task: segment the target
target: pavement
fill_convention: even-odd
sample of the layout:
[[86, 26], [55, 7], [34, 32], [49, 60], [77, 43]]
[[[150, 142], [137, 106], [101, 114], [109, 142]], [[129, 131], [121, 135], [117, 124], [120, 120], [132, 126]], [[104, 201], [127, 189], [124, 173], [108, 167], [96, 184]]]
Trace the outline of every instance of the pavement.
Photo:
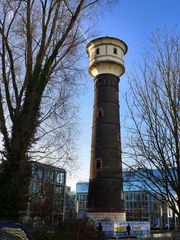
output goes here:
[[160, 233], [153, 233], [149, 236], [140, 236], [142, 237], [138, 236], [138, 237], [133, 236], [128, 238], [128, 237], [111, 238], [106, 239], [109, 240], [117, 240], [115, 239], [124, 240], [131, 240], [135, 239], [140, 240], [180, 240], [180, 232], [162, 232]]
[[[179, 236], [178, 238], [168, 237], [154, 237], [156, 238], [152, 237], [148, 237], [142, 238], [144, 237], [131, 238], [127, 238], [129, 237], [125, 238], [124, 237], [122, 238], [118, 238], [118, 240], [129, 240], [133, 239], [142, 240], [180, 240]], [[115, 240], [115, 238], [109, 238], [111, 239], [108, 238], [107, 240]]]

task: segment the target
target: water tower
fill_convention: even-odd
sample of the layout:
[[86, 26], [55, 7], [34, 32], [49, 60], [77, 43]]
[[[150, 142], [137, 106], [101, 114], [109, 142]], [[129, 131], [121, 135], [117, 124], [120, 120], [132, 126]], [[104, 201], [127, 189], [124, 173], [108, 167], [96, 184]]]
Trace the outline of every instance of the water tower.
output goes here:
[[90, 60], [88, 72], [94, 79], [94, 106], [93, 113], [92, 136], [90, 171], [87, 216], [95, 220], [125, 220], [125, 212], [123, 194], [122, 172], [121, 149], [120, 124], [119, 111], [119, 77], [125, 72], [124, 63], [124, 56], [127, 51], [127, 45], [122, 41], [116, 38], [110, 37], [103, 37], [92, 40], [87, 46], [86, 49]]

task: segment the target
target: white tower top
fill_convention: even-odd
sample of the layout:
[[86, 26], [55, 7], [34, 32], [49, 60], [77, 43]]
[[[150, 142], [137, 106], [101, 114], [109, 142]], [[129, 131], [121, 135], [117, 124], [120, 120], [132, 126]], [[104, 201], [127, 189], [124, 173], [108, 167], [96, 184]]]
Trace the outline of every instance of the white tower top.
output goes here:
[[106, 73], [113, 74], [119, 77], [123, 74], [125, 70], [124, 65], [124, 56], [126, 53], [128, 48], [126, 44], [121, 40], [116, 38], [110, 37], [102, 37], [93, 40], [87, 45], [86, 50], [88, 54], [90, 61], [88, 71], [90, 75], [94, 77], [100, 74], [104, 74]]

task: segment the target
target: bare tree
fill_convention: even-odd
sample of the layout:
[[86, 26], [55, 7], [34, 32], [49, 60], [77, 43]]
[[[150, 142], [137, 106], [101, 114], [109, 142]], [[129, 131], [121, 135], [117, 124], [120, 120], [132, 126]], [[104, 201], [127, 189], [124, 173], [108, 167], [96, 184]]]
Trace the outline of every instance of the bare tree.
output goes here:
[[129, 165], [130, 170], [136, 175], [136, 179], [143, 180], [144, 189], [161, 198], [173, 212], [177, 215], [180, 221], [180, 38], [176, 31], [159, 30], [152, 36], [151, 40], [152, 46], [151, 50], [147, 52], [144, 59], [144, 63], [134, 75], [130, 78], [130, 90], [126, 96], [126, 100], [130, 116], [128, 123], [130, 137], [128, 147], [128, 156], [131, 161]]
[[62, 165], [74, 158], [72, 149], [75, 111], [73, 102], [79, 74], [78, 62], [80, 55], [80, 45], [86, 40], [80, 26], [84, 18], [87, 24], [86, 18], [93, 9], [101, 1], [96, 0], [2, 0], [0, 3], [0, 132], [3, 144], [0, 150], [1, 154], [0, 195], [0, 212], [1, 218], [9, 218], [14, 219], [18, 218], [20, 210], [24, 207], [26, 193], [29, 182], [29, 171], [28, 162], [31, 157], [39, 157], [50, 158], [54, 161], [61, 157]]

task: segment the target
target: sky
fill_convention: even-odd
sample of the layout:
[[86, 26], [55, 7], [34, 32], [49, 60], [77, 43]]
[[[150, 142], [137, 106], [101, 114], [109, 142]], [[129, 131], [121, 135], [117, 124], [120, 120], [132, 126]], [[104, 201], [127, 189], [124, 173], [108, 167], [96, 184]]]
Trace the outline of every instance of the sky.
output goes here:
[[[136, 69], [137, 64], [141, 62], [144, 50], [148, 48], [150, 42], [149, 40], [153, 32], [157, 29], [176, 29], [176, 31], [180, 33], [180, 0], [119, 0], [117, 3], [109, 8], [104, 9], [103, 13], [95, 22], [93, 31], [96, 33], [97, 37], [109, 36], [119, 38], [128, 44], [128, 51], [125, 57], [125, 66], [126, 70], [125, 74], [121, 77], [119, 89], [120, 99], [120, 118], [122, 122], [127, 111], [123, 96], [128, 88], [127, 75]], [[85, 79], [86, 83], [85, 88], [80, 98], [79, 111], [80, 133], [76, 143], [79, 145], [79, 157], [80, 169], [71, 178], [67, 177], [67, 185], [71, 186], [71, 190], [75, 190], [76, 182], [81, 181], [88, 181], [89, 177], [90, 156], [92, 123], [93, 105], [93, 78], [86, 73]], [[83, 64], [87, 70], [88, 69], [88, 56]], [[122, 127], [121, 135], [122, 133], [121, 140], [123, 143], [123, 137], [125, 134]], [[83, 54], [87, 55], [85, 49]]]

